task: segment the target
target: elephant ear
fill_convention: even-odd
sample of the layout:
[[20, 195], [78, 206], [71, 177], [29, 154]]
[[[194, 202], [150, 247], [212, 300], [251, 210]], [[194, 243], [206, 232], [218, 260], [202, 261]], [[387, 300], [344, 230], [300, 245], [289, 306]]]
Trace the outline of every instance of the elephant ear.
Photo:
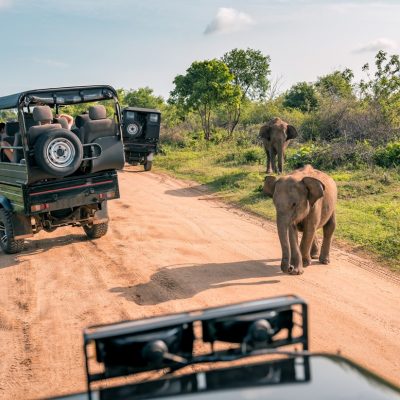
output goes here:
[[311, 208], [319, 198], [323, 197], [325, 189], [325, 187], [323, 183], [319, 180], [311, 177], [305, 177], [302, 181], [305, 185], [308, 191], [308, 200], [310, 203]]
[[288, 140], [296, 138], [298, 135], [298, 133], [295, 127], [291, 125], [288, 125], [287, 128], [286, 133], [287, 139], [285, 140]]
[[275, 185], [277, 181], [277, 178], [274, 176], [266, 176], [264, 183], [263, 189], [263, 193], [268, 197], [273, 197], [273, 196], [275, 189]]
[[271, 127], [268, 125], [263, 125], [260, 129], [259, 136], [263, 139], [270, 140], [270, 133]]

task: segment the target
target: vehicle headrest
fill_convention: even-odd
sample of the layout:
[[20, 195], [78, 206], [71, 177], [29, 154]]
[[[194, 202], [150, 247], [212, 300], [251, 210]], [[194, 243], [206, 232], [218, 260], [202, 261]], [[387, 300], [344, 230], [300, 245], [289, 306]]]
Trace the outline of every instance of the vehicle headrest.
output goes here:
[[14, 136], [19, 130], [19, 122], [15, 121], [10, 121], [6, 123], [5, 128], [5, 132], [7, 136]]
[[101, 105], [96, 105], [98, 106], [93, 106], [89, 107], [89, 115], [90, 119], [95, 120], [105, 119], [107, 115], [106, 116], [106, 111], [105, 107]]
[[67, 120], [64, 118], [56, 118], [55, 117], [54, 122], [59, 124], [61, 125], [63, 129], [67, 129], [67, 130], [69, 129]]
[[33, 110], [33, 117], [36, 122], [40, 122], [48, 120], [52, 121], [53, 119], [53, 115], [51, 110], [49, 106], [36, 106]]
[[83, 115], [78, 115], [75, 119], [75, 126], [79, 129], [83, 126], [86, 121], [89, 120], [89, 115], [87, 114], [81, 114]]

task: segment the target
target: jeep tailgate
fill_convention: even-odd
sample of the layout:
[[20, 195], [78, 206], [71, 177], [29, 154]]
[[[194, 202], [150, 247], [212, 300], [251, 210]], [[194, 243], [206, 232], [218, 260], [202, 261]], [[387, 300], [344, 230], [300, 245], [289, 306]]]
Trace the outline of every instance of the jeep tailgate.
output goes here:
[[119, 198], [119, 189], [117, 175], [116, 171], [108, 171], [97, 174], [87, 175], [83, 177], [71, 177], [56, 181], [49, 181], [25, 187], [25, 214], [35, 214], [43, 212], [65, 209], [79, 206], [97, 203], [105, 200], [109, 200]]

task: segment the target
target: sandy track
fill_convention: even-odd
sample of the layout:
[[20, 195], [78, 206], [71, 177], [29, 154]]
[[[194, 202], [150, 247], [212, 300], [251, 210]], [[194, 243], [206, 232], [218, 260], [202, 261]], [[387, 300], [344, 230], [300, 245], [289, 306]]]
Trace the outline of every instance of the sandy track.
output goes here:
[[375, 268], [368, 262], [337, 249], [333, 250], [331, 266], [311, 265], [301, 277], [282, 275], [279, 268], [280, 246], [274, 226], [234, 209], [230, 209], [199, 188], [164, 176], [151, 173], [139, 173], [131, 168], [120, 174], [121, 199], [110, 202], [111, 225], [109, 233], [102, 239], [91, 242], [76, 228], [66, 228], [50, 234], [41, 233], [27, 243], [27, 250], [18, 256], [0, 255], [0, 399], [30, 399], [85, 390], [81, 331], [85, 326], [165, 313], [292, 293], [303, 296], [310, 304], [311, 350], [341, 352], [395, 382], [400, 382], [400, 277]]

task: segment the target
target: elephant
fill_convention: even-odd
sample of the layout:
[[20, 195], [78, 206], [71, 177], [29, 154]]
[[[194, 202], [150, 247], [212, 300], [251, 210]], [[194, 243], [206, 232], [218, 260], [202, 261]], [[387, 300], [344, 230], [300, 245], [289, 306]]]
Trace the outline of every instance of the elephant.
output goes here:
[[[276, 210], [277, 228], [282, 251], [281, 270], [292, 275], [299, 275], [304, 272], [303, 267], [310, 265], [312, 258], [318, 258], [318, 242], [316, 236], [316, 230], [323, 227], [323, 241], [319, 257], [320, 264], [330, 264], [329, 256], [332, 239], [336, 224], [335, 211], [337, 199], [337, 187], [335, 181], [328, 175], [313, 168], [310, 164], [278, 179], [274, 176], [266, 176], [264, 183], [263, 191], [266, 196], [272, 197]], [[300, 247], [298, 243], [298, 231], [303, 232]]]
[[[282, 173], [283, 171], [283, 165], [285, 152], [287, 147], [291, 140], [297, 137], [298, 135], [297, 131], [294, 126], [290, 125], [281, 119], [276, 117], [260, 127], [259, 135], [262, 139], [264, 148], [267, 156], [267, 173], [277, 172]], [[276, 155], [278, 159], [278, 168], [276, 168]]]

